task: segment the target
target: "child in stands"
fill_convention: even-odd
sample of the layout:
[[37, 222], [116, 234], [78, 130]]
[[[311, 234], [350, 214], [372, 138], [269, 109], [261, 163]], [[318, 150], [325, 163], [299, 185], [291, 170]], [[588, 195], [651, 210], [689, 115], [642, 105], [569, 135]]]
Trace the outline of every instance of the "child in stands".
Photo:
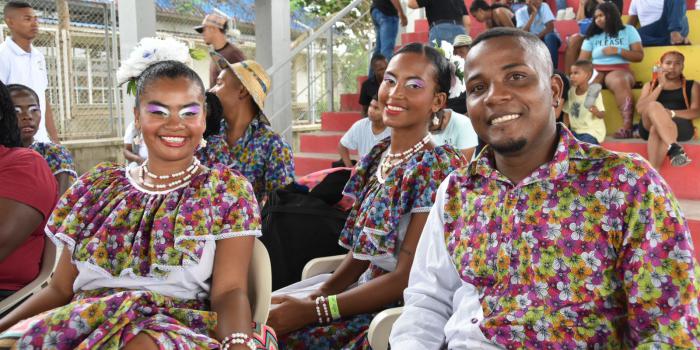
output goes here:
[[572, 86], [568, 93], [568, 98], [563, 110], [565, 114], [565, 122], [573, 133], [576, 138], [582, 141], [594, 144], [600, 144], [604, 140], [606, 133], [606, 128], [604, 120], [605, 115], [605, 111], [601, 94], [601, 84], [588, 84], [593, 72], [593, 65], [590, 61], [584, 60], [579, 60], [572, 65], [569, 79]]
[[637, 107], [642, 117], [640, 125], [640, 136], [647, 141], [648, 160], [658, 170], [667, 155], [673, 166], [681, 166], [689, 164], [691, 160], [677, 142], [692, 140], [695, 131], [691, 120], [700, 117], [700, 84], [692, 80], [687, 80], [683, 74], [684, 64], [684, 55], [677, 51], [672, 51], [662, 54], [660, 62], [661, 73], [650, 82], [643, 86]]
[[374, 95], [370, 103], [367, 113], [367, 118], [361, 119], [354, 123], [348, 131], [344, 134], [339, 143], [338, 150], [345, 167], [354, 167], [350, 157], [350, 150], [357, 150], [360, 158], [365, 156], [377, 143], [391, 135], [391, 129], [384, 125], [382, 118], [382, 109], [378, 102], [378, 96]]
[[58, 184], [58, 195], [61, 195], [70, 187], [77, 177], [72, 156], [64, 146], [50, 142], [35, 142], [34, 137], [38, 131], [41, 118], [40, 100], [35, 92], [30, 88], [26, 86], [18, 84], [11, 84], [7, 86], [10, 93], [17, 115], [18, 126], [20, 129], [23, 146], [32, 149], [40, 154], [47, 162]]

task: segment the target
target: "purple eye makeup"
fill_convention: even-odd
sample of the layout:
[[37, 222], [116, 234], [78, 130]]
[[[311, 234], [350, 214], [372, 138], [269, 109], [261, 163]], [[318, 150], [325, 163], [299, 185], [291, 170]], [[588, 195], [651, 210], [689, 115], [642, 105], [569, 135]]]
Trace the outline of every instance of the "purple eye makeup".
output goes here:
[[152, 103], [148, 103], [146, 107], [146, 110], [148, 113], [158, 115], [166, 118], [170, 117], [170, 113], [168, 109], [167, 108], [157, 104]]
[[202, 108], [198, 105], [192, 105], [184, 108], [180, 110], [178, 114], [180, 118], [184, 119], [186, 118], [190, 118], [199, 116], [202, 111]]
[[426, 84], [425, 83], [422, 79], [410, 79], [406, 82], [406, 86], [413, 86], [417, 88], [424, 88]]

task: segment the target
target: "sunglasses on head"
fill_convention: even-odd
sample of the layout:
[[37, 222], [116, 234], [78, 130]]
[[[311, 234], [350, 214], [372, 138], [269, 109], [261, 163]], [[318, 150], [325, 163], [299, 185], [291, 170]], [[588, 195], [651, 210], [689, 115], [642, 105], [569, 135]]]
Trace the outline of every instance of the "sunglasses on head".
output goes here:
[[217, 52], [212, 50], [211, 52], [210, 50], [210, 56], [220, 70], [225, 70], [223, 69], [229, 68], [229, 63], [224, 56]]

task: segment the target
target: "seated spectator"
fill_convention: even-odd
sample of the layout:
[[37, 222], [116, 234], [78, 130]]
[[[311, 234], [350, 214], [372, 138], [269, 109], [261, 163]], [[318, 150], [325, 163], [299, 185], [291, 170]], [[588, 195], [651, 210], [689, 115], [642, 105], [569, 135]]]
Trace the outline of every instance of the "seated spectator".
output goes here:
[[561, 44], [561, 41], [554, 28], [554, 22], [555, 18], [549, 6], [541, 0], [526, 0], [527, 6], [519, 9], [515, 14], [516, 18], [516, 26], [524, 31], [532, 33], [538, 36], [545, 44], [549, 50], [551, 59], [555, 68], [558, 66], [558, 50]]
[[40, 100], [37, 95], [33, 90], [26, 86], [18, 84], [11, 84], [7, 86], [10, 93], [17, 115], [18, 126], [20, 129], [23, 146], [37, 151], [47, 162], [58, 184], [58, 194], [61, 195], [70, 187], [77, 177], [72, 156], [68, 150], [62, 145], [49, 142], [35, 142], [34, 137], [36, 135], [41, 118]]
[[595, 81], [610, 90], [614, 95], [623, 120], [623, 127], [614, 134], [614, 138], [633, 138], [632, 122], [634, 113], [634, 104], [632, 92], [632, 88], [635, 83], [635, 78], [629, 67], [629, 63], [642, 61], [644, 54], [639, 35], [634, 27], [622, 23], [619, 11], [615, 5], [609, 2], [605, 2], [597, 5], [594, 24], [589, 27], [579, 58], [581, 60], [591, 60], [597, 73]]
[[[564, 125], [554, 123], [553, 104], [561, 89], [561, 81], [553, 75], [546, 48], [535, 35], [498, 27], [478, 36], [467, 59], [468, 108], [477, 132], [488, 144], [479, 159], [451, 174], [441, 185], [419, 241], [404, 300], [405, 308], [391, 330], [391, 349], [696, 349], [700, 347], [697, 275], [690, 232], [675, 197], [662, 177], [636, 154], [616, 153], [576, 140]], [[517, 73], [518, 79], [507, 79]]]
[[592, 76], [593, 72], [593, 64], [589, 61], [578, 61], [571, 67], [570, 82], [573, 87], [568, 93], [568, 100], [564, 106], [563, 110], [565, 113], [565, 122], [574, 136], [580, 141], [587, 142], [593, 144], [599, 144], [604, 141], [606, 134], [606, 128], [604, 120], [605, 112], [601, 91], [601, 84], [588, 84]]
[[580, 33], [575, 33], [566, 38], [567, 45], [564, 57], [565, 61], [564, 69], [567, 75], [570, 73], [570, 68], [573, 63], [578, 60], [581, 48], [588, 28], [592, 22], [596, 7], [599, 3], [606, 2], [611, 2], [616, 5], [620, 13], [622, 13], [623, 1], [621, 0], [581, 0], [578, 4], [578, 8], [576, 14], [576, 19], [580, 29]]
[[432, 135], [434, 143], [438, 146], [448, 144], [463, 154], [466, 160], [470, 160], [474, 153], [475, 149], [478, 144], [478, 139], [470, 120], [467, 116], [448, 109], [440, 109], [432, 119], [429, 129]]
[[664, 156], [668, 156], [672, 166], [681, 166], [689, 164], [690, 160], [682, 147], [677, 142], [687, 141], [691, 140], [695, 132], [692, 121], [700, 116], [700, 84], [692, 80], [688, 80], [683, 76], [684, 62], [684, 55], [674, 50], [661, 55], [661, 70], [653, 80], [643, 86], [637, 106], [642, 118], [639, 129], [641, 137], [647, 141], [648, 159], [654, 168], [659, 169], [664, 161]]
[[294, 285], [283, 289], [281, 296], [273, 297], [269, 323], [280, 335], [281, 349], [369, 349], [367, 329], [375, 313], [400, 302], [414, 255], [414, 249], [433, 200], [434, 190], [450, 172], [464, 164], [463, 157], [450, 146], [436, 146], [431, 140], [428, 126], [433, 114], [443, 107], [451, 84], [449, 62], [435, 48], [417, 43], [412, 43], [403, 47], [392, 57], [379, 92], [379, 103], [384, 106], [384, 121], [392, 130], [391, 137], [379, 143], [360, 162], [345, 188], [345, 193], [357, 198], [340, 237], [340, 244], [350, 251], [341, 265], [329, 278], [315, 285], [316, 291], [298, 298], [283, 293], [299, 289]]
[[147, 147], [143, 141], [141, 133], [135, 126], [135, 122], [132, 122], [127, 125], [123, 139], [124, 145], [123, 154], [126, 160], [132, 165], [140, 165], [147, 159], [148, 151]]
[[466, 34], [462, 34], [455, 37], [453, 44], [452, 42], [453, 48], [453, 54], [458, 56], [462, 58], [462, 59], [466, 59], [472, 40], [471, 36]]
[[263, 112], [265, 99], [272, 81], [260, 64], [251, 60], [230, 64], [223, 57], [213, 53], [213, 58], [222, 69], [215, 86], [211, 90], [220, 100], [223, 110], [223, 119], [220, 133], [209, 137], [206, 141], [206, 145], [197, 152], [198, 157], [205, 166], [212, 167], [218, 162], [243, 174], [253, 186], [258, 202], [263, 206], [269, 193], [294, 181], [294, 162], [292, 149], [286, 141], [270, 127], [270, 124]]
[[429, 42], [432, 44], [436, 42], [439, 47], [443, 40], [451, 44], [457, 35], [470, 33], [470, 28], [471, 20], [464, 1], [460, 0], [442, 0], [438, 1], [430, 0], [408, 0], [407, 5], [409, 8], [416, 9], [424, 8], [429, 25]]
[[378, 103], [377, 98], [377, 94], [372, 98], [368, 112], [368, 117], [357, 121], [351, 127], [343, 136], [340, 141], [338, 146], [338, 150], [345, 167], [352, 167], [354, 166], [350, 157], [350, 150], [357, 150], [360, 159], [364, 157], [377, 143], [391, 135], [391, 129], [385, 126], [382, 119], [383, 109]]
[[252, 188], [242, 175], [221, 165], [202, 167], [194, 155], [205, 128], [204, 86], [198, 74], [179, 61], [160, 61], [149, 65], [137, 76], [135, 116], [149, 150], [148, 161], [133, 169], [103, 162], [81, 177], [61, 199], [46, 226], [47, 235], [56, 243], [64, 246], [55, 274], [47, 286], [0, 320], [0, 333], [20, 320], [34, 317], [17, 342], [34, 348], [171, 349], [217, 348], [254, 349], [256, 344], [266, 348], [251, 328], [250, 304], [247, 296], [248, 270], [255, 237], [260, 235], [260, 215]]
[[494, 2], [491, 6], [484, 0], [474, 0], [470, 6], [469, 11], [474, 16], [477, 21], [485, 24], [486, 28], [507, 27], [515, 27], [516, 17], [508, 5], [504, 5], [500, 3]]
[[23, 147], [21, 133], [9, 91], [4, 84], [0, 81], [0, 300], [4, 299], [31, 282], [39, 274], [45, 241], [44, 236], [44, 227], [57, 199], [57, 189], [56, 182], [45, 160], [38, 153]]
[[362, 107], [362, 113], [363, 117], [367, 117], [368, 109], [373, 97], [376, 96], [380, 85], [383, 79], [387, 64], [387, 60], [382, 54], [376, 54], [372, 56], [370, 63], [372, 75], [369, 76], [362, 84], [360, 90], [359, 103]]
[[682, 0], [632, 0], [629, 9], [629, 15], [628, 24], [635, 27], [639, 25], [638, 31], [643, 45], [648, 46], [687, 45], [691, 43], [688, 38], [689, 30], [688, 19], [686, 13], [686, 1]]
[[[453, 54], [465, 59], [469, 51], [472, 40], [471, 36], [467, 35], [459, 35], [455, 37], [453, 45]], [[453, 98], [448, 98], [446, 107], [458, 113], [463, 114], [467, 114], [466, 105], [466, 91], [457, 96]]]

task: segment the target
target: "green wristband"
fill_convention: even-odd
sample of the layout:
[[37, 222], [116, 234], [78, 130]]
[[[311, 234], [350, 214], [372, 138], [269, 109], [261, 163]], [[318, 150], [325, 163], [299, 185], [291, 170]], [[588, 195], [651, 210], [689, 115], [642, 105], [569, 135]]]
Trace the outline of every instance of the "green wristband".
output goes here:
[[337, 296], [336, 295], [332, 295], [327, 298], [330, 310], [331, 316], [334, 320], [338, 319], [341, 317], [338, 306], [337, 300]]

